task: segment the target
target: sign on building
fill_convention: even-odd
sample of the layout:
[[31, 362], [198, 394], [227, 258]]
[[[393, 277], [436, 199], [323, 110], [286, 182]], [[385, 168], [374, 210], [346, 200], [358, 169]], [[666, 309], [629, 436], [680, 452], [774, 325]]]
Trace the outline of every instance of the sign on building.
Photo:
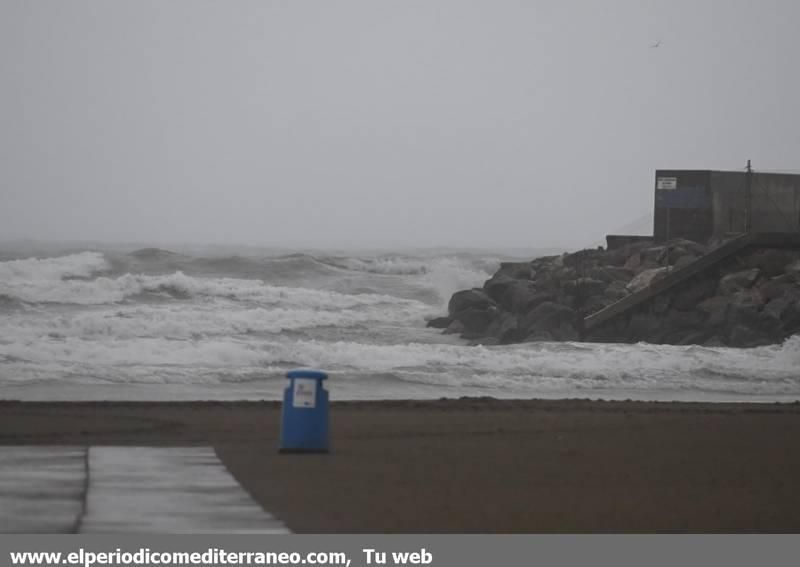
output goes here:
[[657, 190], [677, 190], [677, 177], [657, 177]]

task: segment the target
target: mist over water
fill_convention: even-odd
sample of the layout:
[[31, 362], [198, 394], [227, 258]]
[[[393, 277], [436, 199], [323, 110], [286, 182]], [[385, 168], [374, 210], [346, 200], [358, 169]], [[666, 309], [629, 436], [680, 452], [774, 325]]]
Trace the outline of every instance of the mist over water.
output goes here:
[[315, 367], [330, 371], [332, 399], [434, 398], [467, 396], [620, 398], [706, 400], [791, 400], [800, 398], [800, 337], [780, 345], [747, 350], [651, 345], [545, 343], [484, 347], [467, 346], [462, 340], [425, 327], [426, 320], [443, 314], [452, 292], [482, 284], [510, 254], [481, 251], [300, 252], [259, 249], [176, 249], [85, 246], [72, 249], [6, 245], [0, 249], [0, 397], [21, 399], [277, 399], [281, 394], [288, 368]]

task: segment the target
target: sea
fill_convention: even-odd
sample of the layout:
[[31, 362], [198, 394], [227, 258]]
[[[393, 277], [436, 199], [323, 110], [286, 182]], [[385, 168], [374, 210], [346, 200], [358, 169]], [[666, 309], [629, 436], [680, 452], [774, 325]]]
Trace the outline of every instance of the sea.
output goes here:
[[643, 344], [557, 343], [542, 342], [503, 346], [470, 346], [466, 340], [425, 327], [428, 319], [444, 315], [452, 292], [482, 285], [504, 260], [529, 259], [545, 251], [440, 249], [341, 251], [276, 249], [267, 247], [131, 245], [92, 243], [52, 244], [20, 241], [0, 244], [0, 400], [277, 400], [287, 385], [286, 371], [296, 368], [318, 368], [330, 374], [326, 386], [333, 400], [425, 399], [472, 397], [617, 399], [745, 402], [752, 401], [784, 402], [800, 400], [800, 336], [779, 345], [748, 349]]

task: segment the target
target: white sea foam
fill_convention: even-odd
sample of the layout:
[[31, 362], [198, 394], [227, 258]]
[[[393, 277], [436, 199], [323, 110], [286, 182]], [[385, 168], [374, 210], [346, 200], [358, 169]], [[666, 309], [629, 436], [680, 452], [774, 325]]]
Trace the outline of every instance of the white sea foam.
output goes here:
[[370, 377], [387, 374], [402, 382], [431, 387], [441, 395], [452, 395], [464, 388], [481, 388], [496, 395], [512, 393], [531, 396], [560, 392], [564, 395], [602, 395], [611, 392], [701, 392], [747, 396], [800, 396], [800, 377], [795, 369], [800, 365], [800, 337], [791, 338], [786, 344], [747, 350], [672, 346], [545, 343], [499, 347], [469, 347], [434, 344], [381, 345], [345, 342], [217, 337], [192, 340], [170, 340], [138, 337], [125, 340], [87, 340], [75, 337], [39, 339], [0, 344], [0, 360], [5, 360], [4, 379], [28, 378], [69, 380], [68, 376], [93, 377], [97, 382], [218, 383], [269, 376], [289, 364], [326, 368], [340, 380], [359, 380], [373, 392], [373, 397], [381, 398], [381, 386]]
[[23, 260], [0, 263], [0, 294], [31, 303], [56, 303], [86, 305], [114, 304], [143, 293], [162, 293], [181, 298], [198, 297], [215, 297], [269, 304], [300, 303], [309, 308], [326, 309], [343, 309], [366, 305], [389, 304], [409, 304], [413, 301], [380, 294], [345, 294], [320, 290], [283, 286], [271, 286], [259, 280], [234, 278], [202, 278], [189, 276], [181, 272], [164, 275], [127, 274], [116, 277], [103, 276], [92, 279], [64, 279], [86, 277], [108, 267], [101, 255], [86, 253], [51, 260]]
[[108, 269], [108, 264], [101, 253], [93, 252], [83, 252], [77, 254], [45, 259], [32, 258], [0, 262], [0, 282], [5, 285], [25, 284], [38, 281], [58, 281], [65, 278], [78, 277], [86, 278], [98, 272]]
[[[180, 272], [161, 274], [152, 265], [141, 266], [151, 273], [112, 273], [112, 266], [131, 265], [90, 252], [59, 257], [0, 262], [0, 294], [26, 303], [5, 309], [0, 318], [0, 386], [45, 383], [61, 389], [76, 385], [117, 384], [143, 384], [229, 387], [240, 384], [272, 384], [274, 396], [282, 371], [291, 366], [316, 366], [330, 371], [341, 395], [366, 398], [464, 395], [617, 397], [622, 396], [701, 399], [791, 399], [800, 397], [800, 336], [781, 345], [754, 349], [560, 343], [545, 343], [490, 347], [468, 347], [423, 326], [426, 317], [440, 313], [453, 291], [481, 285], [497, 265], [493, 259], [465, 256], [356, 258], [345, 261], [350, 267], [328, 268], [323, 275], [308, 269], [304, 256], [296, 269], [281, 262], [279, 287], [247, 275], [269, 274], [273, 263], [252, 259], [228, 262], [207, 278]], [[293, 281], [291, 270], [299, 270]]]

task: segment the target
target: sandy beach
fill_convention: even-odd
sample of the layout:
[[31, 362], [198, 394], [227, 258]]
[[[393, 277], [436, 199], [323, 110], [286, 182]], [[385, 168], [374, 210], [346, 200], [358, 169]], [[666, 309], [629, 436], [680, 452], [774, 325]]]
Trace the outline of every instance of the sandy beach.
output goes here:
[[342, 402], [331, 404], [332, 453], [328, 455], [278, 455], [280, 407], [276, 402], [197, 403], [0, 403], [0, 445], [98, 446], [103, 445], [173, 446], [211, 446], [236, 479], [261, 504], [297, 532], [726, 532], [800, 532], [800, 452], [796, 451], [800, 430], [800, 404], [712, 404], [568, 401], [500, 401], [485, 398], [420, 402]]

